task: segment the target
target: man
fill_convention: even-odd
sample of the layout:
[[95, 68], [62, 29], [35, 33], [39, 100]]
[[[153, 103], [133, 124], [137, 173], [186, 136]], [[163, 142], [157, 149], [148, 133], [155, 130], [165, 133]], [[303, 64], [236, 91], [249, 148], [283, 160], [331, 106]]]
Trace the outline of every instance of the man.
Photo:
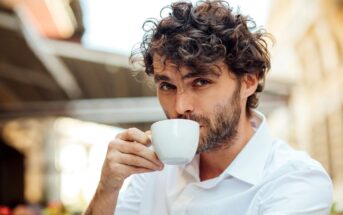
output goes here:
[[[287, 144], [270, 136], [264, 116], [255, 110], [258, 102], [257, 94], [263, 90], [265, 74], [270, 68], [269, 55], [263, 32], [255, 29], [253, 21], [239, 14], [235, 14], [225, 2], [215, 2], [205, 1], [195, 5], [185, 2], [178, 2], [171, 5], [171, 12], [160, 21], [150, 20], [145, 23], [152, 27], [146, 33], [138, 52], [133, 53], [132, 60], [139, 56], [143, 56], [146, 73], [154, 79], [160, 103], [168, 118], [185, 118], [197, 121], [200, 125], [200, 139], [196, 157], [189, 164], [177, 166], [163, 165], [149, 148], [150, 140], [147, 133], [134, 128], [129, 129], [119, 134], [109, 145], [102, 171], [101, 179], [95, 195], [85, 214], [142, 214], [153, 215], [176, 214], [212, 215], [231, 214], [235, 215], [248, 214], [297, 214], [320, 215], [329, 214], [332, 198], [332, 184], [329, 177], [319, 163], [311, 159], [306, 153], [295, 151]], [[118, 197], [123, 181], [132, 174], [133, 177], [126, 191]]]

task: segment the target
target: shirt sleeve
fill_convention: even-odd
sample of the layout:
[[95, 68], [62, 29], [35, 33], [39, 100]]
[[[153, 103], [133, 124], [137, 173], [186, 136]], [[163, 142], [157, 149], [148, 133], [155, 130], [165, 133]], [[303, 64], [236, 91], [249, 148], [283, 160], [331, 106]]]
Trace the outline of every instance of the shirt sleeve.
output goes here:
[[310, 167], [303, 170], [299, 170], [286, 174], [271, 184], [266, 186], [264, 190], [261, 193], [261, 198], [259, 211], [259, 215], [329, 215], [332, 203], [333, 188], [331, 180], [324, 170], [318, 167]]
[[127, 179], [129, 180], [128, 184], [126, 188], [121, 190], [119, 195], [117, 204], [115, 212], [116, 215], [138, 215], [140, 210], [140, 207], [144, 190], [144, 188], [146, 184], [146, 175], [144, 174], [136, 174]]

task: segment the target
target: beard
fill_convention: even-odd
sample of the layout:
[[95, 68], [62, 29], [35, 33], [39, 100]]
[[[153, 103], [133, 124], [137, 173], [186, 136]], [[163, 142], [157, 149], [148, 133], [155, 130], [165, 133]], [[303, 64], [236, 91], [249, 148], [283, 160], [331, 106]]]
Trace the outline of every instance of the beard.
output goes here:
[[226, 104], [222, 105], [215, 105], [212, 119], [209, 117], [202, 115], [198, 115], [192, 114], [185, 116], [180, 116], [179, 118], [189, 119], [196, 121], [202, 125], [205, 131], [201, 134], [197, 151], [197, 154], [205, 152], [215, 151], [232, 146], [237, 135], [241, 111], [240, 102], [240, 88], [241, 87], [237, 86], [234, 92], [232, 97]]

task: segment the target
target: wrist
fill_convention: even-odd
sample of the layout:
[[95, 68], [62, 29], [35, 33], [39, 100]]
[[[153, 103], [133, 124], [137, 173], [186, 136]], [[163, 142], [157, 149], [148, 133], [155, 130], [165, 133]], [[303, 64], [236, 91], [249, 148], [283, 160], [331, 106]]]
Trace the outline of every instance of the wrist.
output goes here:
[[99, 184], [96, 192], [103, 195], [104, 194], [108, 194], [112, 195], [119, 192], [121, 188], [123, 183], [121, 181], [121, 183], [119, 182], [114, 184], [108, 185], [105, 183], [101, 181], [100, 182]]

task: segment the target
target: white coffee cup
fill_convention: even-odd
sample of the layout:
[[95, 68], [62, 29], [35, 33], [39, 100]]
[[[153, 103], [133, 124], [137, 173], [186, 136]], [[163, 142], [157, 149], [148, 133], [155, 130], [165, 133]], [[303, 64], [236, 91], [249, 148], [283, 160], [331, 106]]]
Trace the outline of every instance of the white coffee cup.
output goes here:
[[151, 129], [152, 134], [151, 134], [153, 150], [155, 151], [159, 159], [165, 164], [177, 165], [189, 163], [194, 157], [198, 146], [199, 140], [199, 124], [195, 121], [184, 119], [170, 119], [156, 122], [152, 124]]

